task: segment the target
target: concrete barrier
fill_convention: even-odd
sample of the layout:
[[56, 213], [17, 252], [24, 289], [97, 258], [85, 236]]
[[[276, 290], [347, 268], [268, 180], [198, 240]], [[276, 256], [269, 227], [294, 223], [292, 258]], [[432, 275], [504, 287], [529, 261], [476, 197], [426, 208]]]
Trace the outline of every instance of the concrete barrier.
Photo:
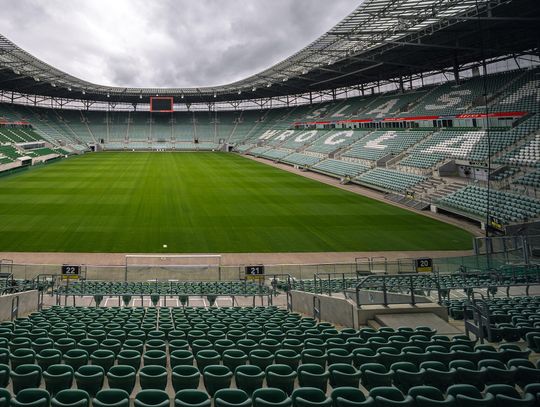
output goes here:
[[18, 311], [18, 317], [26, 316], [32, 312], [37, 311], [38, 307], [38, 290], [30, 290], [32, 291], [27, 291], [13, 294], [9, 294], [0, 296], [0, 321], [5, 321], [11, 319], [12, 302], [17, 297], [19, 298]]
[[292, 299], [292, 305], [293, 311], [302, 313], [311, 316], [313, 315], [314, 298], [318, 298], [321, 319], [345, 327], [358, 327], [357, 319], [356, 306], [353, 302], [345, 298], [339, 297], [316, 294], [293, 290], [291, 291]]

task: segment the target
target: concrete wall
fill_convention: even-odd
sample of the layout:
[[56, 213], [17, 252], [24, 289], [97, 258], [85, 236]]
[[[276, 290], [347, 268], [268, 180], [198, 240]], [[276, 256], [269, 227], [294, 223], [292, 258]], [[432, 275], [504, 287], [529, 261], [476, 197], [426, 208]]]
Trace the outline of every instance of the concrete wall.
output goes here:
[[320, 315], [322, 320], [345, 327], [358, 328], [356, 308], [355, 304], [350, 300], [340, 297], [332, 297], [325, 295], [316, 294], [298, 291], [291, 290], [293, 311], [302, 313], [312, 317], [313, 313], [313, 299], [318, 298], [320, 302]]
[[357, 310], [357, 320], [359, 325], [367, 325], [367, 320], [374, 320], [376, 315], [388, 314], [411, 313], [433, 313], [448, 322], [448, 315], [446, 307], [444, 307], [434, 303], [426, 303], [424, 304], [418, 304], [414, 306], [407, 304], [391, 304], [386, 307], [379, 305], [371, 305], [363, 306]]
[[[360, 290], [360, 305], [371, 305], [382, 304], [384, 301], [384, 295], [382, 291], [368, 290]], [[411, 298], [410, 294], [393, 293], [387, 292], [387, 300], [389, 304], [406, 304], [410, 302]], [[426, 297], [419, 295], [415, 295], [415, 303], [431, 303], [432, 301]], [[347, 290], [345, 294], [350, 299], [356, 302], [356, 290]]]
[[37, 311], [38, 305], [38, 292], [39, 291], [35, 290], [18, 293], [5, 295], [0, 296], [0, 321], [10, 320], [11, 318], [12, 301], [15, 297], [19, 297], [18, 317], [22, 317], [27, 315], [33, 312]]

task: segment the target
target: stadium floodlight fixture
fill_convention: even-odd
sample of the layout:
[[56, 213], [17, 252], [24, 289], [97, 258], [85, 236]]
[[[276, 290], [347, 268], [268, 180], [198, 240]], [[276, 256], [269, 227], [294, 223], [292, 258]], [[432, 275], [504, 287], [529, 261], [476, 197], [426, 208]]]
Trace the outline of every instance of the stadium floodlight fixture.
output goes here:
[[67, 90], [71, 92], [72, 90], [72, 88], [71, 87], [66, 88], [69, 89]]
[[269, 83], [265, 86], [268, 88], [271, 87], [271, 83]]
[[216, 98], [217, 96], [217, 95], [214, 91], [213, 97]]
[[107, 95], [107, 98], [110, 98], [110, 93], [107, 93], [106, 97]]
[[51, 83], [51, 84], [52, 87], [56, 87], [56, 84], [55, 83]]
[[255, 87], [253, 87], [252, 90], [254, 92], [258, 89]]
[[84, 96], [86, 93], [86, 92], [83, 88], [82, 93]]
[[140, 94], [139, 97], [141, 100], [143, 98], [142, 94]]
[[240, 90], [238, 90], [238, 95], [241, 95], [242, 91]]
[[288, 79], [288, 77], [285, 77], [281, 80], [284, 82], [286, 82]]
[[40, 82], [40, 78], [36, 77], [34, 77], [34, 79], [36, 82]]
[[184, 94], [182, 93], [181, 95], [181, 99], [184, 99]]

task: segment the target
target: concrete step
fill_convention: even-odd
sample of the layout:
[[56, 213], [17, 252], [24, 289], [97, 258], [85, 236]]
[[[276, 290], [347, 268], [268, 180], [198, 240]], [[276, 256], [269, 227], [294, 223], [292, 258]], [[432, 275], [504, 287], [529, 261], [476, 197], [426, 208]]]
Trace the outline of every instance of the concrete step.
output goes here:
[[464, 333], [457, 328], [433, 313], [427, 312], [419, 312], [415, 313], [377, 314], [374, 319], [379, 325], [395, 328], [402, 326], [416, 327], [417, 326], [428, 326], [434, 329], [436, 329], [438, 334], [447, 335], [456, 335]]
[[375, 320], [368, 320], [367, 323], [368, 327], [378, 330], [382, 325], [381, 325]]

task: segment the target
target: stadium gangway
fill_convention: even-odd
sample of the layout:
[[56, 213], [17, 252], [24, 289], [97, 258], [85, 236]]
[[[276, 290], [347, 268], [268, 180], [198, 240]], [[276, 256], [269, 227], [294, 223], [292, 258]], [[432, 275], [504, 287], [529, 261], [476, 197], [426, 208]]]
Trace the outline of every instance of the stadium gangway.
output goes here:
[[272, 294], [274, 297], [278, 295], [278, 289], [281, 282], [281, 277], [285, 277], [285, 285], [281, 285], [284, 291], [286, 296], [286, 304], [288, 312], [292, 312], [292, 295], [291, 290], [293, 286], [293, 279], [290, 274], [283, 273], [279, 274], [274, 274], [270, 275], [271, 279], [270, 278], [270, 282], [272, 289]]
[[[206, 297], [212, 307], [216, 302], [217, 298], [222, 297], [226, 297], [230, 298], [233, 305], [238, 304], [237, 297], [252, 298], [252, 303], [255, 308], [258, 298], [264, 307], [264, 299], [267, 298], [267, 305], [273, 305], [272, 291], [265, 286], [261, 284], [258, 293], [248, 293], [247, 287], [248, 282], [244, 279], [244, 292], [234, 289], [234, 285], [238, 281], [229, 281], [230, 285], [228, 292], [205, 291], [204, 285], [209, 281], [198, 281], [184, 282], [194, 284], [200, 287], [199, 292], [151, 293], [145, 293], [127, 291], [113, 293], [105, 291], [93, 292], [87, 291], [84, 287], [88, 280], [82, 280], [81, 284], [83, 288], [81, 292], [75, 293], [68, 291], [69, 285], [64, 286], [66, 291], [56, 289], [56, 305], [68, 305], [68, 298], [71, 298], [72, 305], [76, 307], [76, 298], [88, 296], [92, 297], [97, 308], [104, 299], [118, 298], [118, 306], [128, 306], [132, 299], [137, 298], [144, 304], [145, 299], [149, 298], [153, 306], [167, 306], [167, 298], [171, 299], [177, 298], [181, 306], [189, 306], [190, 299], [196, 298], [198, 299]], [[169, 283], [171, 288], [176, 281], [168, 280], [165, 281], [154, 280], [156, 289], [161, 281]], [[127, 288], [128, 282], [122, 282]], [[220, 282], [222, 285], [227, 282]]]
[[[499, 342], [494, 338], [494, 334], [492, 331], [491, 313], [482, 293], [476, 293], [481, 296], [481, 299], [474, 299], [474, 292], [472, 292], [471, 297], [464, 305], [464, 323], [465, 333], [468, 337], [470, 332], [475, 335], [483, 345], [485, 338], [490, 342]], [[473, 316], [472, 320], [468, 316], [468, 312], [469, 308], [472, 312]]]
[[[357, 307], [361, 308], [360, 294], [361, 290], [370, 289], [375, 289], [382, 292], [383, 296], [383, 304], [386, 308], [389, 304], [388, 297], [388, 292], [393, 290], [408, 291], [410, 301], [409, 304], [414, 306], [416, 303], [415, 290], [431, 290], [436, 289], [438, 293], [438, 302], [442, 303], [441, 291], [438, 277], [437, 279], [438, 272], [434, 278], [432, 273], [426, 274], [408, 273], [394, 275], [380, 274], [376, 274], [364, 277], [361, 280], [355, 287], [356, 293], [356, 299]], [[427, 281], [431, 284], [415, 284], [415, 280], [419, 280], [423, 282]], [[391, 283], [387, 284], [390, 279]]]
[[[332, 282], [336, 280], [340, 280], [342, 285], [342, 291], [344, 295], [349, 285], [348, 282], [352, 282], [353, 279], [355, 282], [354, 286], [359, 283], [361, 278], [365, 276], [364, 274], [357, 272], [352, 273], [318, 273], [314, 274], [314, 294], [326, 294], [332, 296], [333, 291], [332, 288]], [[328, 282], [326, 291], [323, 282], [323, 281]]]

